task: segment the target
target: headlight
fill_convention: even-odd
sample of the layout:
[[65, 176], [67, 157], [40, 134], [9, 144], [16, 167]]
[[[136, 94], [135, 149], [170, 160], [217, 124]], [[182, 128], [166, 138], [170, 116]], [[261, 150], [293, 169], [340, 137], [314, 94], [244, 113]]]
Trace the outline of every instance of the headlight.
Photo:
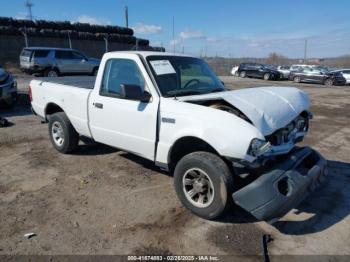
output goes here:
[[260, 156], [269, 151], [270, 151], [271, 147], [271, 146], [270, 142], [256, 138], [254, 138], [251, 142], [248, 152], [248, 154], [249, 154], [256, 157]]

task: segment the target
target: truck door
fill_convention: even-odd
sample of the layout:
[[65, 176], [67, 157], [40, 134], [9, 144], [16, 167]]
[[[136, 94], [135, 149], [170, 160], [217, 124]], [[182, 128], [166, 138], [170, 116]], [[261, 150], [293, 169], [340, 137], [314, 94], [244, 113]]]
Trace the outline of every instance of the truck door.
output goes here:
[[[96, 81], [95, 87], [91, 94], [88, 102], [90, 127], [92, 135], [95, 141], [99, 142], [134, 153], [153, 161], [155, 156], [155, 151], [159, 97], [139, 57], [135, 54], [121, 54], [119, 59], [116, 54], [110, 59], [106, 59], [100, 67], [103, 72], [99, 72]], [[139, 101], [124, 99], [120, 98], [120, 84], [131, 85], [138, 85], [152, 94], [151, 102], [143, 103]]]

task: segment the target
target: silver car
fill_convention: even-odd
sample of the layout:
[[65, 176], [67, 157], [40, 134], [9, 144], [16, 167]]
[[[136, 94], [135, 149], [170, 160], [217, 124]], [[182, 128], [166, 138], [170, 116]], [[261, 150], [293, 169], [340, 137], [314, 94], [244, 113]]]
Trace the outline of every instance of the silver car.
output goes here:
[[0, 66], [0, 102], [4, 102], [9, 106], [11, 106], [16, 102], [17, 98], [17, 83], [11, 74], [7, 72]]
[[32, 74], [38, 74], [43, 75], [47, 77], [56, 77], [62, 75], [73, 75], [77, 74], [82, 75], [96, 75], [100, 64], [100, 60], [86, 57], [82, 52], [73, 49], [57, 48], [29, 47], [31, 48], [24, 48], [20, 56], [20, 66], [22, 71]]

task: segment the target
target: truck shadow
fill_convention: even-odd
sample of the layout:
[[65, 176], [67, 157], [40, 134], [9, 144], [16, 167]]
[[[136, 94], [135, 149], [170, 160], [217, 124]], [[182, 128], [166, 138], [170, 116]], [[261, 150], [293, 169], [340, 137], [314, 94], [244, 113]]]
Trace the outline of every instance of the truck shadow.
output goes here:
[[297, 221], [277, 221], [272, 225], [282, 233], [292, 235], [301, 235], [314, 233], [323, 231], [341, 221], [350, 214], [350, 164], [336, 161], [328, 161], [329, 175], [326, 181], [297, 207], [295, 213]]

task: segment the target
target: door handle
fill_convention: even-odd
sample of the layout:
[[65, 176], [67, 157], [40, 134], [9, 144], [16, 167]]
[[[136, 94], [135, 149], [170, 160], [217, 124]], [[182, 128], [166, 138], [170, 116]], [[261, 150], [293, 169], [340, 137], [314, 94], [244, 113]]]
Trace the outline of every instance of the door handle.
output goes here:
[[93, 103], [93, 104], [96, 108], [103, 109], [103, 104], [101, 103]]

